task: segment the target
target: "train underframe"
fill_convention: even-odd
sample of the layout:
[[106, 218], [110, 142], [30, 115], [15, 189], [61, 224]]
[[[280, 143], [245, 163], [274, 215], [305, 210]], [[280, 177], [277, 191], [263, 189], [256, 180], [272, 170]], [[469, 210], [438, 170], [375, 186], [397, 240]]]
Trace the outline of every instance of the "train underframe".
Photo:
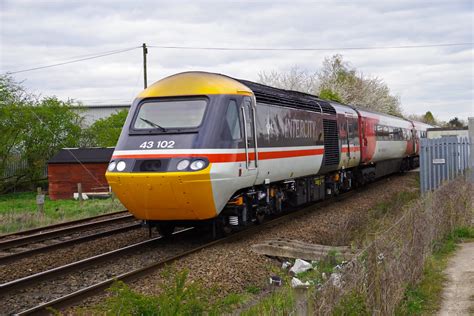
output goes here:
[[324, 175], [313, 175], [250, 187], [237, 191], [219, 215], [215, 219], [200, 221], [147, 221], [148, 228], [156, 227], [160, 234], [164, 236], [170, 236], [176, 227], [181, 227], [193, 226], [198, 228], [211, 229], [214, 237], [223, 234], [228, 234], [252, 224], [260, 224], [266, 217], [271, 216], [325, 199], [364, 185], [384, 176], [399, 172], [403, 173], [419, 166], [418, 155], [401, 159], [395, 159], [362, 165], [353, 168], [334, 171]]

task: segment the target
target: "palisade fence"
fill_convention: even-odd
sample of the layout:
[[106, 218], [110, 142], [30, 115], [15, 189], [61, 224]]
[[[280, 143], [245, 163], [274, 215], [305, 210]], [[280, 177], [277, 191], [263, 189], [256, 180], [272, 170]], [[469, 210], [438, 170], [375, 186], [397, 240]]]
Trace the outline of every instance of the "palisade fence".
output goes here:
[[3, 173], [3, 178], [6, 178], [11, 177], [24, 170], [27, 168], [27, 163], [26, 159], [21, 160], [7, 161], [6, 164], [5, 169]]
[[455, 136], [448, 136], [435, 139], [421, 139], [420, 156], [420, 185], [422, 194], [437, 188], [445, 181], [450, 181], [460, 175], [464, 175], [468, 168], [470, 149], [470, 143], [467, 137], [459, 138]]
[[[28, 168], [28, 163], [26, 159], [23, 159], [19, 158], [21, 159], [17, 159], [11, 160], [6, 162], [5, 170], [3, 171], [3, 175], [0, 174], [0, 179], [2, 175], [4, 179], [14, 177], [22, 172]], [[47, 177], [47, 167], [46, 165], [44, 166], [43, 175], [45, 177]]]

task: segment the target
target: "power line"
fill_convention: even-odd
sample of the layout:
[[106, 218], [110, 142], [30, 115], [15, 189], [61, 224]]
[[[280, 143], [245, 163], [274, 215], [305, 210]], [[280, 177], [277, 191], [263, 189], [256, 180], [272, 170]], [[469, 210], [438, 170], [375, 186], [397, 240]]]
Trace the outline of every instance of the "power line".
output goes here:
[[275, 48], [255, 47], [251, 48], [235, 47], [211, 47], [177, 46], [148, 45], [147, 47], [165, 49], [171, 49], [194, 50], [209, 50], [232, 51], [326, 51], [349, 50], [372, 50], [395, 49], [409, 49], [418, 48], [441, 47], [460, 46], [464, 46], [473, 45], [474, 42], [467, 42], [463, 43], [453, 43], [437, 44], [415, 45], [386, 46], [352, 47], [341, 47], [319, 48]]
[[116, 54], [122, 53], [133, 50], [139, 48], [141, 48], [141, 46], [137, 46], [133, 47], [124, 49], [111, 51], [97, 54], [89, 57], [81, 58], [69, 61], [52, 64], [48, 65], [42, 66], [26, 69], [10, 72], [7, 72], [7, 74], [13, 74], [31, 71], [48, 68], [60, 66], [68, 64], [75, 63], [83, 61], [88, 60], [99, 58]]
[[[411, 49], [420, 48], [441, 47], [464, 46], [469, 46], [474, 44], [474, 42], [467, 42], [463, 43], [451, 43], [437, 44], [415, 45], [385, 46], [352, 47], [333, 47], [311, 48], [281, 48], [259, 47], [217, 47], [183, 46], [173, 46], [149, 45], [146, 47], [164, 49], [198, 50], [232, 51], [331, 51], [354, 50], [372, 50], [395, 49]], [[88, 57], [80, 58], [64, 62], [41, 66], [15, 71], [7, 72], [7, 74], [14, 74], [55, 67], [78, 62], [100, 58], [108, 56], [122, 53], [143, 47], [141, 45], [129, 48], [105, 52], [94, 55], [82, 55]]]

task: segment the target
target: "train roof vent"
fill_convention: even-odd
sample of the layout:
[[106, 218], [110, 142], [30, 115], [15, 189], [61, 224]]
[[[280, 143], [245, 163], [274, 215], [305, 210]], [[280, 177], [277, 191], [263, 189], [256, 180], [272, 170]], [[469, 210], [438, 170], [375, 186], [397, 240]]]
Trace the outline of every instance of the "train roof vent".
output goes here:
[[314, 110], [321, 112], [322, 107], [320, 105], [316, 96], [296, 91], [280, 89], [244, 80], [237, 80], [244, 84], [252, 90], [258, 102], [297, 108], [304, 108]]
[[318, 102], [321, 107], [323, 113], [330, 114], [336, 114], [336, 111], [334, 107], [328, 102], [323, 101], [319, 100], [318, 101]]

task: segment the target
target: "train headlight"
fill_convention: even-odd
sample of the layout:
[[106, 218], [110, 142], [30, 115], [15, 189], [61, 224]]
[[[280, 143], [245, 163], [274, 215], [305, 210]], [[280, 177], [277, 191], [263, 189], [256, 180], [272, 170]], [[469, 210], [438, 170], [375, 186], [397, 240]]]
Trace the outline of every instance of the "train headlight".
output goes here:
[[112, 172], [115, 168], [116, 167], [116, 163], [117, 162], [114, 161], [110, 162], [110, 163], [108, 167], [108, 171]]
[[190, 163], [190, 161], [186, 159], [184, 159], [180, 161], [177, 165], [177, 170], [181, 171], [186, 169], [186, 167], [187, 169]]
[[193, 161], [190, 166], [191, 169], [195, 171], [198, 170], [202, 169], [206, 166], [206, 162], [203, 160], [200, 159]]
[[116, 167], [117, 171], [121, 171], [125, 170], [126, 166], [126, 163], [124, 161], [120, 161], [118, 162]]

